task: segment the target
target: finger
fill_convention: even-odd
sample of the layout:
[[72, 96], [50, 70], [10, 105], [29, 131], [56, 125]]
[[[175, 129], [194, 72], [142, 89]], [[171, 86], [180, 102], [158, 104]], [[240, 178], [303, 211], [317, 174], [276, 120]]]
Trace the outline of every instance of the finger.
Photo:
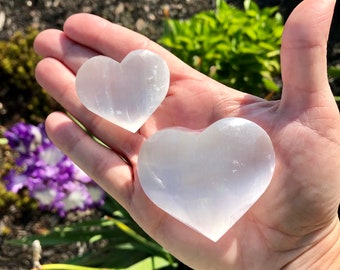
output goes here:
[[51, 58], [45, 58], [36, 66], [36, 78], [40, 85], [49, 92], [49, 94], [71, 114], [83, 124], [88, 130], [112, 149], [124, 156], [133, 164], [136, 160], [136, 156], [143, 139], [139, 134], [134, 134], [123, 129], [109, 122], [86, 109], [80, 101], [75, 90], [75, 77], [73, 73], [58, 60]]
[[326, 57], [328, 36], [334, 8], [335, 0], [304, 0], [292, 13], [286, 24], [282, 39], [281, 58], [283, 86], [283, 90], [281, 106], [288, 109], [296, 108], [296, 112], [312, 107], [329, 106], [330, 102], [334, 101], [329, 87], [327, 75], [327, 61]]
[[83, 46], [70, 40], [62, 31], [54, 29], [50, 29], [42, 32], [35, 38], [34, 45], [34, 49], [36, 53], [45, 58], [48, 57], [57, 59], [62, 62], [75, 74], [82, 64], [88, 59], [94, 56], [98, 55], [98, 52]]
[[61, 113], [52, 113], [46, 120], [46, 130], [50, 138], [57, 147], [59, 148], [68, 156], [106, 191], [117, 199], [123, 206], [127, 206], [128, 202], [131, 197], [132, 177], [131, 168], [115, 153], [109, 149], [100, 145], [85, 133], [71, 120], [65, 115]]
[[187, 74], [195, 74], [199, 76], [199, 72], [193, 73], [191, 68], [168, 51], [146, 37], [119, 25], [110, 22], [102, 18], [91, 14], [75, 14], [67, 19], [64, 25], [64, 32], [70, 39], [86, 47], [96, 50], [101, 54], [109, 56], [119, 62], [131, 51], [139, 49], [146, 49], [154, 52], [162, 57], [167, 63], [171, 72], [172, 80], [176, 79], [177, 77], [182, 78]]

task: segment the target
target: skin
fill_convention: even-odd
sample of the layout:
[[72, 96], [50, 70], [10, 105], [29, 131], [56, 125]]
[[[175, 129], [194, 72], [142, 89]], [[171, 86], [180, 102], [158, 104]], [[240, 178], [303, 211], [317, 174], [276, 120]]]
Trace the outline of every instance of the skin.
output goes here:
[[[72, 15], [65, 23], [64, 31], [46, 30], [39, 34], [35, 41], [35, 51], [43, 57], [36, 69], [36, 79], [58, 102], [110, 148], [105, 148], [95, 142], [82, 131], [66, 115], [57, 112], [50, 115], [46, 121], [47, 132], [54, 143], [58, 146], [120, 203], [124, 206], [140, 226], [152, 237], [184, 263], [195, 269], [336, 269], [340, 264], [340, 225], [337, 213], [340, 197], [340, 121], [339, 112], [328, 84], [327, 75], [326, 46], [335, 0], [305, 0], [295, 10], [286, 24], [282, 40], [281, 58], [283, 85], [282, 99], [278, 101], [266, 101], [224, 86], [192, 69], [167, 51], [145, 37], [93, 15], [85, 14]], [[271, 184], [259, 200], [216, 244], [179, 222], [155, 206], [142, 191], [136, 172], [138, 153], [143, 141], [158, 130], [166, 127], [181, 126], [193, 129], [201, 129], [224, 117], [239, 116], [254, 121], [266, 130], [272, 139], [276, 155], [276, 167]], [[84, 61], [97, 54], [107, 55], [120, 62], [131, 50], [148, 49], [162, 56], [168, 63], [171, 73], [171, 84], [167, 97], [159, 108], [136, 134], [123, 130], [90, 112], [80, 103], [75, 91], [75, 74]]]

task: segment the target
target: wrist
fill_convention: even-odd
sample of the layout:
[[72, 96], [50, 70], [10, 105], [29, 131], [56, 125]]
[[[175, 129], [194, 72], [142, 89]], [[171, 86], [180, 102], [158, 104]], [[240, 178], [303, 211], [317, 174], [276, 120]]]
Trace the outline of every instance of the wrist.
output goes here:
[[286, 265], [283, 269], [286, 270], [293, 270], [297, 269], [302, 270], [321, 270], [325, 269], [329, 270], [333, 270], [339, 269], [340, 263], [340, 222], [337, 217], [336, 223], [333, 227], [331, 231], [327, 234], [319, 241], [311, 246], [308, 250], [304, 251], [302, 254], [293, 261]]

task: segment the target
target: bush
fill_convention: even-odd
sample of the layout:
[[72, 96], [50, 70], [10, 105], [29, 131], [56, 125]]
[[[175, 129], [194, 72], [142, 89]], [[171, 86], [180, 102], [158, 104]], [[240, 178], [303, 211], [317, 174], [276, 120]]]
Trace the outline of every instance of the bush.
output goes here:
[[2, 125], [15, 118], [24, 118], [29, 121], [37, 123], [47, 116], [46, 115], [58, 106], [44, 91], [35, 80], [35, 68], [40, 58], [33, 50], [33, 43], [35, 38], [39, 31], [30, 27], [24, 32], [17, 32], [11, 37], [9, 41], [0, 41], [0, 95], [5, 111], [4, 123], [0, 123]]
[[280, 70], [279, 57], [283, 22], [277, 7], [260, 9], [255, 3], [249, 0], [245, 0], [243, 11], [227, 4], [222, 0], [216, 0], [216, 11], [205, 11], [197, 14], [188, 20], [180, 20], [166, 19], [164, 33], [158, 41], [162, 45], [168, 48], [171, 52], [196, 69], [229, 86], [257, 95], [266, 95], [270, 92], [279, 90], [278, 81]]

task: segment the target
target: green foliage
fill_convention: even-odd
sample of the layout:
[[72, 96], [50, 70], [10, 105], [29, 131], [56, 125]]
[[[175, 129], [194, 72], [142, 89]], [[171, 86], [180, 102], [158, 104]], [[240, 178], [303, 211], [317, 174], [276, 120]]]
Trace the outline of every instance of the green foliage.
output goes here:
[[[329, 80], [331, 83], [332, 85], [332, 82], [340, 79], [340, 65], [336, 65], [332, 66], [329, 66], [328, 68], [328, 72]], [[336, 103], [337, 101], [340, 106], [340, 96], [338, 95], [336, 96], [334, 96]], [[335, 93], [338, 94], [340, 93]]]
[[329, 77], [333, 79], [337, 79], [340, 78], [340, 65], [338, 66], [330, 66], [328, 69], [328, 73]]
[[216, 0], [216, 11], [205, 11], [197, 14], [188, 20], [182, 20], [166, 19], [164, 33], [158, 42], [184, 61], [196, 69], [225, 84], [252, 94], [263, 95], [267, 92], [278, 91], [279, 87], [275, 81], [279, 76], [280, 72], [279, 55], [283, 25], [282, 18], [277, 7], [260, 9], [254, 2], [248, 0], [244, 1], [244, 11], [226, 4], [224, 0]]
[[15, 32], [9, 41], [0, 41], [0, 97], [7, 110], [8, 117], [7, 121], [13, 119], [13, 115], [17, 114], [29, 121], [38, 122], [45, 117], [52, 109], [56, 107], [56, 103], [49, 97], [38, 84], [35, 79], [35, 68], [40, 58], [33, 50], [33, 43], [35, 38], [39, 31], [29, 27], [25, 32]]
[[[87, 252], [80, 256], [69, 260], [65, 263], [70, 264], [70, 268], [65, 268], [65, 264], [63, 269], [75, 269], [74, 265], [80, 265], [88, 267], [96, 267], [118, 269], [134, 267], [133, 269], [144, 269], [135, 267], [152, 262], [152, 269], [176, 269], [177, 264], [172, 256], [145, 233], [138, 226], [124, 209], [115, 201], [111, 197], [107, 197], [103, 210], [107, 215], [102, 218], [89, 221], [85, 221], [73, 224], [67, 226], [57, 227], [47, 235], [42, 235], [31, 236], [18, 240], [13, 240], [6, 242], [12, 244], [31, 244], [35, 240], [39, 240], [43, 248], [47, 246], [63, 245], [67, 245], [80, 242], [85, 243], [89, 247]], [[53, 265], [46, 265], [46, 269], [60, 269], [58, 264]]]

